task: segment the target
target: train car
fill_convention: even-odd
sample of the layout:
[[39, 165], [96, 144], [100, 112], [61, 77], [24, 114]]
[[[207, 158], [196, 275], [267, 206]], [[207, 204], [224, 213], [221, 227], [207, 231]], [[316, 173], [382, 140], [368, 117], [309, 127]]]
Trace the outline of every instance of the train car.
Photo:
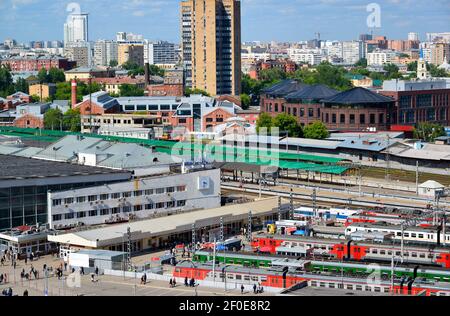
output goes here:
[[[351, 262], [325, 261], [316, 261], [292, 259], [290, 260], [285, 257], [275, 256], [261, 256], [248, 253], [216, 253], [216, 263], [238, 265], [245, 267], [268, 268], [276, 266], [284, 266], [295, 267], [306, 272], [317, 273], [334, 273], [338, 274], [343, 273], [347, 275], [355, 276], [368, 275], [375, 271], [374, 266], [367, 264]], [[394, 267], [394, 276], [398, 278], [402, 277], [421, 278], [428, 280], [443, 282], [450, 282], [450, 270], [447, 269], [415, 267], [401, 267]], [[193, 257], [193, 261], [204, 264], [214, 261], [214, 256], [212, 252], [204, 251], [197, 251]], [[388, 265], [378, 265], [376, 270], [383, 279], [390, 279], [392, 275], [392, 268]]]
[[430, 281], [425, 282], [420, 280], [398, 281], [394, 282], [394, 287], [391, 287], [390, 281], [382, 280], [372, 284], [367, 282], [367, 278], [351, 278], [339, 276], [310, 274], [301, 272], [294, 272], [287, 267], [281, 267], [274, 269], [256, 269], [234, 266], [216, 264], [213, 268], [213, 264], [197, 264], [187, 261], [183, 261], [176, 266], [173, 272], [173, 277], [184, 278], [192, 278], [203, 281], [212, 281], [214, 280], [226, 283], [238, 285], [247, 285], [251, 286], [258, 283], [265, 287], [285, 289], [302, 283], [309, 286], [315, 287], [385, 293], [389, 293], [393, 291], [398, 294], [405, 295], [450, 296], [450, 284]]
[[[432, 244], [438, 246], [445, 242], [450, 244], [450, 233], [445, 233], [445, 237], [442, 231], [442, 227], [438, 226], [439, 227], [412, 227], [408, 228], [403, 231], [403, 238], [404, 242], [423, 244]], [[390, 234], [394, 240], [399, 241], [402, 239], [402, 230], [401, 226], [388, 225], [380, 223], [376, 224], [356, 223], [346, 226], [345, 234], [348, 238], [352, 233], [361, 232], [374, 233], [372, 232]]]
[[317, 208], [316, 215], [312, 207], [301, 207], [294, 210], [294, 219], [305, 219], [307, 220], [315, 217], [320, 218], [326, 220], [335, 220], [336, 222], [345, 223], [348, 217], [355, 214], [362, 212], [362, 210], [356, 210], [337, 208]]
[[[384, 223], [392, 225], [400, 225], [405, 222], [406, 219], [402, 217], [389, 216], [384, 214], [370, 214], [366, 212], [359, 214], [355, 214], [348, 217], [345, 223], [346, 228], [351, 225], [360, 223], [365, 224], [380, 224]], [[416, 226], [424, 228], [428, 228], [433, 226], [432, 224], [433, 218], [429, 218], [423, 220]], [[445, 226], [450, 227], [450, 222]]]
[[224, 265], [218, 264], [214, 267], [216, 272], [213, 272], [213, 264], [199, 264], [197, 265], [191, 262], [183, 261], [176, 266], [173, 273], [173, 277], [186, 278], [194, 278], [195, 280], [210, 281], [216, 280], [217, 281], [242, 284], [247, 285], [251, 285], [259, 283], [264, 287], [283, 288], [288, 288], [307, 280], [300, 275], [292, 272], [290, 272], [288, 268], [280, 268], [271, 270], [240, 267], [231, 265]]
[[[307, 270], [311, 272], [340, 273], [348, 274], [353, 276], [364, 275], [368, 275], [378, 271], [382, 279], [389, 280], [392, 276], [392, 267], [387, 265], [381, 265], [375, 266], [367, 264], [364, 264], [329, 261], [311, 261]], [[414, 267], [394, 267], [394, 278], [408, 277], [414, 279], [423, 279], [431, 281], [444, 282], [450, 282], [450, 271], [447, 269], [437, 269], [421, 268], [418, 266]]]
[[[271, 254], [273, 255], [277, 253], [277, 248], [289, 246], [294, 247], [301, 246], [311, 251], [313, 255], [325, 258], [332, 258], [340, 260], [367, 261], [384, 262], [391, 262], [393, 256], [397, 259], [402, 256], [400, 244], [367, 242], [344, 241], [337, 239], [322, 239], [307, 237], [292, 236], [270, 235], [261, 234], [256, 236], [252, 242], [252, 246], [255, 251]], [[432, 245], [413, 245], [405, 243], [403, 251], [403, 263], [439, 266], [446, 268], [450, 268], [450, 248], [445, 248]]]

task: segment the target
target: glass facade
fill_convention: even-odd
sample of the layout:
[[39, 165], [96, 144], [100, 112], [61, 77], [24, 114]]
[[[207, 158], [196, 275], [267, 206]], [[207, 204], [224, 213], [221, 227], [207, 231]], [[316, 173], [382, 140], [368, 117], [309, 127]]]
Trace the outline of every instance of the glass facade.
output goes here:
[[[80, 183], [78, 184], [52, 185], [48, 186], [32, 186], [20, 187], [0, 188], [0, 231], [8, 230], [19, 226], [26, 225], [44, 224], [48, 223], [47, 206], [47, 191], [56, 191], [74, 189], [86, 187], [86, 183]], [[102, 182], [100, 183], [92, 183], [92, 185], [100, 185], [106, 182]]]

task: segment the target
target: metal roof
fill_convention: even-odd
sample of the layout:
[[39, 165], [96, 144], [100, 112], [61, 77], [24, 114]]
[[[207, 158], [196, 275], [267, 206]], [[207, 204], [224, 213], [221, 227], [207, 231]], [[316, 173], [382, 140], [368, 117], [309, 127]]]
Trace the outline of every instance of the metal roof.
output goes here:
[[[260, 216], [273, 213], [278, 206], [278, 197], [273, 198], [262, 199], [255, 202], [244, 204], [235, 204], [213, 209], [191, 212], [170, 216], [115, 225], [78, 232], [49, 236], [49, 240], [60, 243], [96, 248], [122, 242], [128, 228], [131, 230], [132, 240], [137, 240], [159, 236], [184, 232], [191, 231], [193, 223], [198, 228], [218, 224], [222, 216], [225, 223], [240, 220], [247, 220], [249, 210], [255, 216]], [[287, 199], [282, 199], [283, 204], [287, 202]]]
[[339, 92], [324, 85], [318, 84], [316, 85], [310, 86], [290, 94], [285, 97], [287, 101], [302, 100], [317, 100], [317, 101], [337, 95]]
[[393, 103], [394, 99], [373, 92], [367, 89], [359, 87], [357, 87], [350, 90], [346, 91], [325, 99], [321, 100], [323, 103], [336, 104], [344, 104], [348, 105], [353, 104], [372, 104]]

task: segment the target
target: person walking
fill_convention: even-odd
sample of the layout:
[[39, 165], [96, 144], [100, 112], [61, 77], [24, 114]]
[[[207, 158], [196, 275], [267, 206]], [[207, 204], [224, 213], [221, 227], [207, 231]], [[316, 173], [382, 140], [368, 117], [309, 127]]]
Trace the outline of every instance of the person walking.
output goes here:
[[95, 269], [95, 273], [98, 278], [99, 275], [99, 269], [97, 266]]
[[253, 287], [254, 294], [258, 293], [257, 292], [257, 286], [255, 283]]
[[184, 282], [185, 287], [188, 287], [189, 286], [188, 282], [188, 278], [186, 276]]
[[169, 282], [170, 289], [171, 287], [172, 289], [173, 285], [172, 277]]
[[245, 289], [244, 285], [241, 285], [241, 294], [244, 294], [244, 289]]
[[25, 290], [23, 294], [23, 296], [30, 296], [28, 294], [28, 290]]
[[176, 280], [174, 277], [173, 282], [173, 286], [175, 289], [176, 285]]

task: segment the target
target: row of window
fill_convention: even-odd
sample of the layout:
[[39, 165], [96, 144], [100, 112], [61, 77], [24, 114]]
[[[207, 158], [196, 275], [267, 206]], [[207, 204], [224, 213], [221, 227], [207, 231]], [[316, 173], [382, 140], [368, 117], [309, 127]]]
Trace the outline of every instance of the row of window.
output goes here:
[[327, 282], [311, 281], [310, 283], [312, 287], [318, 287], [336, 289], [334, 288], [341, 289], [354, 290], [358, 291], [375, 292], [381, 293], [382, 292], [387, 293], [391, 292], [389, 287], [387, 287], [367, 286], [350, 284], [336, 283], [332, 282]]
[[108, 208], [103, 209], [99, 210], [92, 210], [79, 212], [75, 212], [63, 214], [56, 214], [52, 216], [54, 222], [65, 220], [76, 219], [74, 218], [80, 219], [88, 217], [107, 216], [121, 213], [140, 212], [138, 211], [165, 209], [177, 207], [184, 207], [186, 204], [186, 200], [180, 200], [178, 201], [172, 201], [166, 202], [152, 203], [141, 205], [128, 206]]
[[180, 192], [186, 192], [187, 188], [185, 185], [175, 187], [159, 188], [155, 189], [139, 190], [126, 192], [106, 194], [94, 195], [74, 197], [69, 197], [62, 199], [52, 199], [52, 205], [55, 206], [66, 205], [76, 203], [83, 203], [90, 202], [105, 201], [111, 199], [130, 198], [132, 197], [149, 196], [169, 193]]

